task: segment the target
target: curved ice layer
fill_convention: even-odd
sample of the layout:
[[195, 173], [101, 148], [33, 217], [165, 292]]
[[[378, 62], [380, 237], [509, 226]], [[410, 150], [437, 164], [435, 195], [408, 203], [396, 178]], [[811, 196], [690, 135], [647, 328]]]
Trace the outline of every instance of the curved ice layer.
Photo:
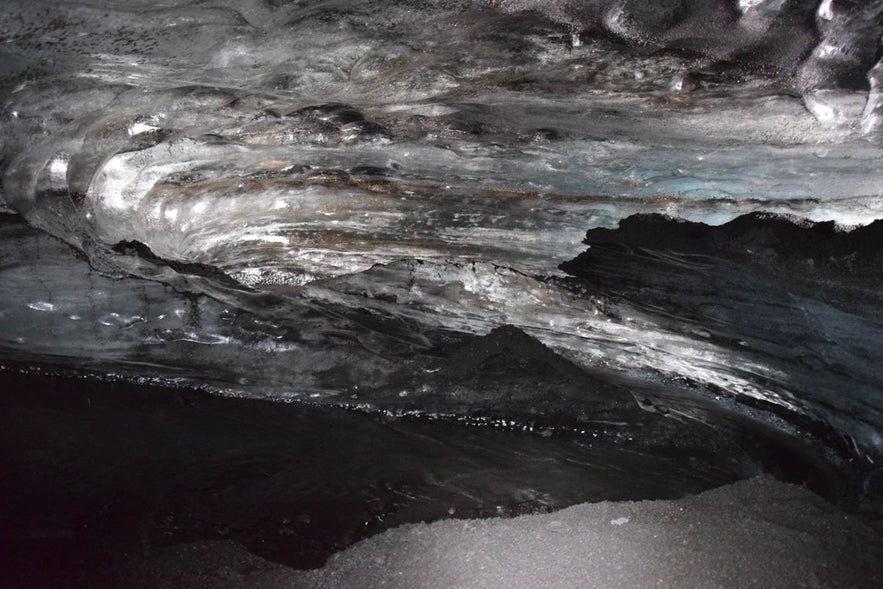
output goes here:
[[[207, 383], [235, 394], [305, 399], [401, 413], [479, 414], [523, 422], [546, 411], [546, 390], [479, 395], [482, 383], [441, 369], [471, 347], [546, 358], [521, 336], [556, 354], [555, 375], [575, 365], [612, 396], [675, 419], [712, 423], [705, 402], [779, 425], [800, 424], [873, 471], [882, 456], [880, 374], [870, 366], [882, 334], [873, 316], [880, 285], [859, 285], [861, 305], [844, 307], [810, 290], [799, 297], [759, 269], [737, 270], [728, 256], [699, 261], [661, 246], [650, 255], [668, 270], [647, 277], [650, 293], [672, 275], [700, 287], [706, 273], [732, 289], [700, 296], [693, 290], [675, 301], [563, 277], [557, 266], [580, 255], [585, 229], [612, 226], [636, 213], [657, 212], [716, 225], [759, 210], [860, 226], [883, 216], [880, 128], [880, 2], [630, 2], [277, 2], [246, 2], [14, 3], [1, 19], [2, 138], [2, 205], [79, 249], [99, 275], [13, 227], [15, 261], [5, 264], [4, 354], [20, 358], [90, 359], [101, 370]], [[676, 310], [690, 297], [708, 313], [700, 318]], [[45, 275], [39, 288], [24, 287], [34, 266]], [[573, 402], [568, 391], [549, 403], [555, 412]], [[778, 316], [814, 318], [791, 328]], [[808, 342], [791, 353], [786, 338]], [[847, 291], [857, 272], [838, 278]], [[491, 354], [469, 368], [485, 371]]]

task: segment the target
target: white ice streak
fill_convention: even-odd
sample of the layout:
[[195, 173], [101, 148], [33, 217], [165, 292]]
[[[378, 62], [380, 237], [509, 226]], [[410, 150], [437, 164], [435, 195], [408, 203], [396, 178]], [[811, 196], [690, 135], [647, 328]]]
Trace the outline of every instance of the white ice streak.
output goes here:
[[[861, 127], [862, 133], [866, 136], [870, 136], [880, 131], [883, 126], [883, 59], [881, 59], [868, 74], [869, 90], [866, 104], [861, 116]], [[883, 44], [883, 38], [881, 38], [881, 44]]]
[[68, 157], [64, 154], [60, 154], [49, 162], [48, 170], [52, 183], [58, 185], [64, 185], [66, 182], [66, 178], [69, 162]]
[[41, 312], [55, 312], [56, 308], [55, 304], [45, 301], [37, 301], [26, 304], [30, 309]]
[[151, 123], [143, 121], [136, 121], [130, 125], [127, 131], [129, 136], [135, 136], [155, 132], [161, 129], [161, 127]]
[[776, 389], [787, 390], [788, 376], [776, 370], [707, 341], [689, 337], [663, 328], [655, 321], [625, 307], [618, 311], [629, 313], [621, 318], [606, 313], [600, 302], [571, 296], [564, 291], [511, 269], [488, 263], [437, 263], [425, 261], [398, 263], [359, 274], [307, 285], [304, 293], [311, 298], [362, 308], [373, 308], [380, 312], [390, 311], [388, 300], [395, 300], [395, 315], [418, 323], [480, 335], [504, 324], [515, 325], [578, 365], [662, 378], [685, 378], [710, 388], [716, 388], [735, 396], [776, 402], [792, 410], [799, 409], [784, 395], [777, 395]]
[[821, 19], [827, 21], [831, 21], [834, 17], [833, 4], [833, 0], [822, 0], [817, 10], [817, 16]]
[[738, 5], [739, 9], [744, 13], [755, 7], [769, 0], [739, 0]]

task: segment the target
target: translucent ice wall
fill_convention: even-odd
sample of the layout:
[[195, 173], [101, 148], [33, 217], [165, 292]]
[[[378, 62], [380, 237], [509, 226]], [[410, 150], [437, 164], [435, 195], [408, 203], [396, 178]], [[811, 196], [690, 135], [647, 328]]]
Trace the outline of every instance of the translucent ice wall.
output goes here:
[[[653, 212], [718, 225], [750, 212], [767, 211], [855, 227], [883, 217], [881, 149], [881, 2], [822, 0], [509, 2], [114, 1], [53, 3], [35, 0], [9, 3], [0, 17], [1, 207], [73, 246], [88, 263], [39, 262], [71, 273], [68, 287], [48, 279], [35, 291], [23, 269], [7, 289], [4, 348], [24, 357], [96, 361], [104, 367], [141, 366], [146, 375], [207, 381], [236, 394], [307, 397], [370, 406], [451, 408], [433, 401], [404, 403], [416, 393], [397, 386], [403, 350], [436, 348], [448, 333], [481, 337], [511, 324], [584, 369], [677, 388], [682, 379], [729, 399], [748, 399], [844, 432], [857, 456], [880, 456], [880, 371], [872, 360], [882, 334], [872, 306], [832, 306], [830, 297], [795, 303], [791, 291], [757, 287], [753, 295], [787, 300], [788, 312], [817, 314], [795, 337], [830, 342], [793, 356], [745, 349], [703, 335], [679, 315], [669, 324], [644, 301], [564, 283], [558, 265], [581, 254], [586, 229], [612, 227], [632, 214]], [[153, 280], [83, 314], [85, 300], [134, 278]], [[191, 321], [179, 297], [207, 295], [199, 321]], [[19, 269], [35, 258], [25, 240], [18, 242]], [[768, 301], [758, 318], [767, 327], [776, 307]], [[785, 337], [772, 326], [756, 340]], [[353, 392], [363, 382], [375, 382], [370, 394]]]

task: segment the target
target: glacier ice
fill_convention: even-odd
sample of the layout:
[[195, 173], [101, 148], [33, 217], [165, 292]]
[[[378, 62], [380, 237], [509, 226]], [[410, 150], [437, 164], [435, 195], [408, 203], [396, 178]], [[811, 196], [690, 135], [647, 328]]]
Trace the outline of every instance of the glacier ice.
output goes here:
[[[881, 500], [883, 381], [876, 356], [882, 339], [879, 222], [883, 214], [880, 2], [693, 0], [651, 3], [632, 1], [439, 0], [427, 2], [109, 0], [54, 3], [11, 1], [0, 19], [0, 277], [0, 365], [203, 388], [226, 395], [347, 408], [389, 418], [442, 419], [549, 435], [567, 432], [651, 452], [748, 447], [752, 429], [781, 436], [833, 465], [804, 476], [862, 503]], [[754, 474], [758, 452], [733, 450], [740, 475]]]

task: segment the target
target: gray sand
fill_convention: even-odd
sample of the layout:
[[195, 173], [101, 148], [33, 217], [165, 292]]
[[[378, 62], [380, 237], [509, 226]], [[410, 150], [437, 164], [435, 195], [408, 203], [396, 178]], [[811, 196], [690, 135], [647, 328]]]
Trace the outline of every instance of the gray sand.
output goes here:
[[403, 526], [367, 539], [332, 557], [322, 569], [297, 572], [248, 554], [233, 542], [202, 543], [165, 549], [128, 570], [129, 581], [153, 587], [166, 587], [431, 588], [481, 588], [674, 587], [883, 587], [883, 530], [822, 501], [807, 490], [766, 478], [756, 478], [676, 501], [610, 502], [577, 505], [554, 513], [519, 517], [514, 519], [454, 520]]

